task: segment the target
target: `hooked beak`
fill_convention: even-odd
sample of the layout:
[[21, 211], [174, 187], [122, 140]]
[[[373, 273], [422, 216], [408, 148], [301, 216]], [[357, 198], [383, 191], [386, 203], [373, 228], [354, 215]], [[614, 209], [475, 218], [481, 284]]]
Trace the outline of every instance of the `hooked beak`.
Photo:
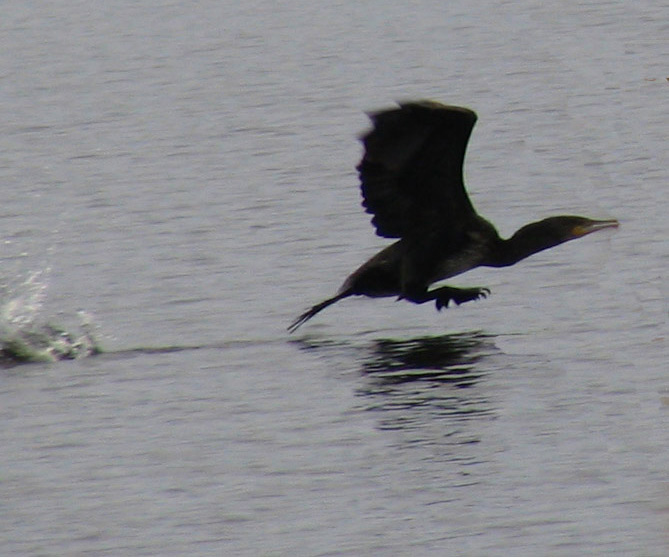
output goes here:
[[575, 236], [580, 237], [594, 232], [600, 230], [610, 228], [619, 228], [619, 222], [614, 219], [608, 219], [606, 220], [592, 220], [584, 224], [575, 227], [573, 231]]

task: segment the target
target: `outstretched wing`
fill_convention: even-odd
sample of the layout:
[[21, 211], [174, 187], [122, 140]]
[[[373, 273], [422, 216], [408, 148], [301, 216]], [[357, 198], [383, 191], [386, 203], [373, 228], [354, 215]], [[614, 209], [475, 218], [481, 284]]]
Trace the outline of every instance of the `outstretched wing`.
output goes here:
[[430, 101], [402, 103], [397, 108], [369, 114], [374, 128], [361, 138], [365, 148], [364, 156], [357, 168], [360, 176], [364, 208], [373, 215], [372, 222], [379, 236], [391, 238], [417, 238], [422, 235], [455, 237], [474, 212], [464, 187], [462, 170], [467, 142], [477, 118], [474, 112], [466, 108], [450, 106]]

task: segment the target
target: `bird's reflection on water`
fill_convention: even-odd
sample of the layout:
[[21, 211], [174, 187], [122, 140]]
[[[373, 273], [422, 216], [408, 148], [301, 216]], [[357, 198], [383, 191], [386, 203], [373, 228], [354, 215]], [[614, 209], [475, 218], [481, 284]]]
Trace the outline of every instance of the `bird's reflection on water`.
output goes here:
[[[365, 410], [379, 413], [379, 427], [383, 429], [413, 430], [412, 438], [419, 430], [434, 442], [436, 437], [449, 437], [454, 444], [477, 442], [477, 436], [472, 436], [462, 422], [492, 414], [493, 409], [484, 389], [478, 387], [485, 374], [485, 368], [479, 364], [482, 359], [496, 350], [491, 338], [480, 332], [472, 332], [429, 337], [423, 337], [406, 340], [382, 339], [374, 341], [361, 369], [368, 380], [357, 392], [365, 399]], [[412, 442], [420, 441], [423, 435], [418, 435]], [[435, 425], [437, 430], [428, 433]]]
[[364, 373], [374, 377], [382, 384], [399, 384], [418, 381], [441, 382], [451, 383], [456, 386], [465, 388], [475, 383], [480, 377], [474, 364], [485, 355], [484, 345], [491, 343], [484, 334], [477, 332], [415, 338], [406, 340], [388, 339], [377, 339], [371, 346], [369, 357], [363, 364], [362, 369]]
[[[324, 351], [337, 358], [347, 352], [349, 360], [352, 347], [357, 351], [356, 357], [363, 380], [356, 392], [362, 399], [361, 410], [378, 413], [380, 429], [410, 430], [436, 424], [440, 429], [440, 436], [453, 434], [461, 430], [462, 422], [491, 415], [494, 409], [486, 394], [487, 390], [480, 385], [486, 374], [486, 368], [481, 361], [498, 351], [491, 336], [479, 331], [471, 332], [403, 339], [381, 338], [354, 343], [305, 339], [299, 342], [304, 349]], [[475, 442], [475, 439], [458, 438], [457, 443]], [[452, 427], [444, 427], [447, 420]]]

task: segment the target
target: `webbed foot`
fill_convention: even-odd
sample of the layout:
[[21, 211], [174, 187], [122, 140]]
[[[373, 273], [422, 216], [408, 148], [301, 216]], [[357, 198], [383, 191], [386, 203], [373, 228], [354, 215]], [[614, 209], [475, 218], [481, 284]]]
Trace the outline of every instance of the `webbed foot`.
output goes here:
[[485, 298], [490, 294], [490, 289], [483, 287], [460, 288], [450, 287], [442, 287], [434, 291], [435, 295], [435, 303], [436, 309], [440, 311], [443, 308], [447, 308], [451, 301], [458, 305], [462, 304], [469, 301]]

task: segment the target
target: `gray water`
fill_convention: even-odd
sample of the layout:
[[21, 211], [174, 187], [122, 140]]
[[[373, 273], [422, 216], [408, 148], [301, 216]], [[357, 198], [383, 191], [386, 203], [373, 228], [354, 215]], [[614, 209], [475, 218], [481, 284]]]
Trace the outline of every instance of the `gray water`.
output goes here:
[[[0, 368], [0, 547], [3, 555], [588, 555], [663, 556], [669, 554], [669, 385], [667, 373], [669, 48], [668, 5], [663, 2], [393, 2], [221, 1], [136, 3], [120, 2], [4, 3], [0, 23], [1, 178], [0, 249], [4, 335], [44, 322], [77, 332], [82, 314], [93, 324], [102, 355]], [[320, 314], [291, 337], [284, 329], [306, 307], [332, 294], [347, 274], [383, 245], [360, 207], [355, 168], [361, 152], [355, 136], [368, 126], [363, 112], [415, 97], [471, 106], [479, 113], [465, 167], [474, 205], [506, 235], [528, 221], [563, 212], [621, 220], [621, 227], [543, 252], [507, 270], [476, 270], [452, 283], [489, 286], [490, 298], [445, 311], [388, 300], [347, 299]]]

